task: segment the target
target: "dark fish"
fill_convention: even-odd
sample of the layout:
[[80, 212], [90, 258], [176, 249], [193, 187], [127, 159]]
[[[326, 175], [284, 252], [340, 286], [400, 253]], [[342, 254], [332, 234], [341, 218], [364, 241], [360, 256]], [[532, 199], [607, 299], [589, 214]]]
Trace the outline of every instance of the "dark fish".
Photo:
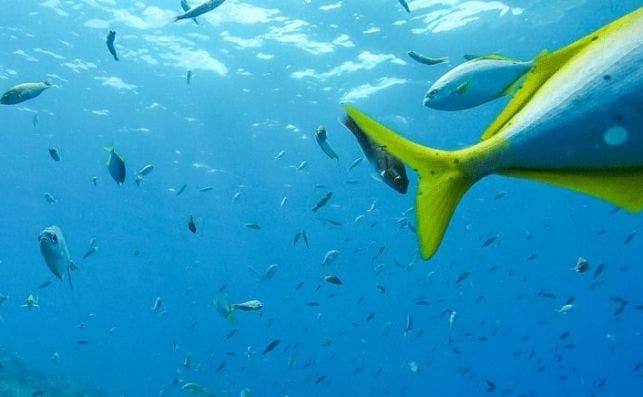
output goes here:
[[625, 238], [624, 243], [626, 245], [628, 244], [633, 240], [637, 233], [637, 231], [633, 231]]
[[643, 311], [643, 305], [638, 305], [633, 308], [638, 311]]
[[302, 236], [302, 232], [297, 232], [294, 237], [293, 240], [293, 245], [297, 245], [296, 244]]
[[31, 396], [33, 397], [37, 397], [42, 396], [45, 394], [45, 391], [41, 390], [36, 390], [38, 391], [34, 391]]
[[601, 275], [603, 272], [605, 267], [606, 266], [602, 263], [598, 265], [595, 270], [593, 276], [594, 279]]
[[371, 312], [366, 318], [366, 322], [370, 321], [371, 320], [375, 317], [375, 312]]
[[410, 13], [410, 9], [406, 0], [398, 0], [399, 2], [402, 6], [407, 12], [408, 13]]
[[216, 371], [217, 372], [219, 372], [224, 369], [227, 363], [225, 362], [227, 361], [223, 361], [217, 366]]
[[176, 192], [176, 196], [178, 196], [182, 194], [186, 189], [187, 188], [187, 184], [183, 184]]
[[570, 305], [574, 303], [575, 301], [575, 296], [571, 296], [566, 300], [565, 305]]
[[89, 345], [90, 343], [90, 341], [82, 339], [76, 341], [76, 344], [81, 345]]
[[326, 205], [331, 198], [333, 194], [333, 192], [328, 192], [322, 197], [312, 209], [313, 213], [317, 211]]
[[321, 375], [323, 376], [320, 376], [316, 379], [315, 384], [319, 384], [321, 383], [327, 378], [326, 375]]
[[489, 246], [495, 242], [497, 240], [498, 236], [496, 235], [497, 236], [492, 236], [486, 239], [483, 243], [481, 247], [482, 248], [488, 247]]
[[373, 165], [378, 173], [385, 183], [398, 192], [404, 194], [407, 192], [409, 182], [404, 164], [398, 159], [386, 151], [385, 147], [378, 145], [367, 136], [359, 127], [352, 118], [347, 115], [343, 118], [342, 122], [350, 132], [354, 134], [361, 148], [369, 162]]
[[260, 230], [261, 228], [261, 226], [255, 223], [247, 223], [243, 225], [246, 226], [244, 227], [255, 230]]
[[339, 279], [339, 277], [338, 276], [331, 274], [329, 274], [324, 276], [324, 280], [329, 283], [337, 285], [340, 285], [344, 283]]
[[496, 200], [500, 199], [506, 196], [507, 192], [505, 191], [502, 191], [498, 192], [494, 198]]
[[417, 305], [421, 305], [421, 306], [430, 304], [431, 303], [427, 300], [422, 298], [417, 300], [416, 300], [415, 304]]
[[378, 285], [380, 284], [376, 285], [377, 290], [381, 293], [384, 294], [386, 292], [386, 288], [382, 285]]
[[263, 349], [262, 355], [265, 355], [273, 351], [281, 342], [281, 340], [279, 339], [275, 339], [268, 344], [264, 350]]
[[305, 244], [308, 249], [309, 247], [308, 238], [306, 232], [304, 231], [302, 231], [302, 237]]
[[188, 224], [187, 222], [188, 228], [192, 233], [196, 233], [197, 230], [196, 225], [194, 219], [192, 215], [190, 215], [188, 219]]
[[106, 162], [107, 167], [111, 176], [115, 181], [119, 185], [124, 183], [126, 176], [126, 170], [125, 166], [124, 157], [116, 153], [113, 145], [103, 148], [109, 153], [109, 157]]
[[563, 340], [567, 338], [570, 334], [570, 332], [568, 331], [566, 331], [562, 333], [559, 337], [560, 340]]
[[338, 221], [328, 218], [317, 218], [322, 222], [330, 224], [334, 226], [342, 226], [342, 223]]
[[225, 341], [226, 340], [229, 340], [231, 338], [237, 333], [238, 329], [234, 328], [236, 329], [233, 329], [224, 336]]
[[375, 256], [371, 259], [371, 264], [373, 264], [375, 260], [377, 260], [384, 251], [385, 250], [385, 246], [382, 246], [378, 251]]
[[556, 298], [556, 295], [554, 293], [548, 292], [543, 289], [540, 289], [537, 296], [545, 298], [554, 299]]
[[455, 284], [458, 285], [467, 278], [470, 274], [470, 272], [462, 272], [457, 278]]
[[626, 305], [624, 304], [622, 305], [621, 305], [614, 311], [613, 316], [617, 316], [623, 313], [624, 310]]
[[496, 390], [496, 386], [495, 383], [488, 379], [485, 379], [487, 386], [487, 392], [492, 392]]
[[304, 282], [302, 281], [300, 282], [296, 285], [295, 290], [298, 290], [302, 288], [304, 284]]
[[52, 147], [48, 149], [49, 154], [52, 159], [57, 162], [61, 160], [59, 152], [57, 148], [56, 147]]
[[49, 280], [48, 280], [44, 282], [39, 286], [38, 285], [38, 289], [43, 289], [51, 285], [52, 282]]
[[310, 301], [312, 302], [307, 302], [306, 305], [310, 307], [319, 307], [320, 305], [321, 304], [315, 301]]
[[[192, 76], [192, 71], [189, 70], [186, 74], [186, 81], [187, 85], [190, 85]], [[196, 23], [196, 19], [194, 19], [195, 21]]]
[[115, 37], [117, 32], [109, 30], [111, 31], [108, 33], [106, 41], [107, 47], [110, 53], [113, 57], [115, 61], [119, 61], [114, 45]]

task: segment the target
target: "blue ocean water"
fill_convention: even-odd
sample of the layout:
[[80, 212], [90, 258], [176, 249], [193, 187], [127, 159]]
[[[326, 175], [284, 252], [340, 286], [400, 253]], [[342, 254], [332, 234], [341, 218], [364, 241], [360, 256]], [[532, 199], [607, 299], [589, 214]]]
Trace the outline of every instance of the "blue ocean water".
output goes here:
[[[416, 177], [410, 170], [410, 192], [402, 196], [380, 181], [367, 160], [348, 171], [351, 161], [363, 155], [353, 136], [339, 123], [342, 101], [350, 101], [409, 138], [443, 149], [472, 145], [509, 100], [503, 99], [461, 112], [441, 112], [421, 106], [426, 88], [468, 54], [499, 53], [526, 60], [546, 49], [560, 48], [642, 5], [638, 0], [409, 1], [410, 15], [394, 0], [354, 1], [228, 1], [194, 22], [171, 22], [180, 11], [179, 1], [66, 0], [4, 1], [0, 21], [0, 84], [3, 90], [22, 82], [47, 80], [55, 85], [31, 101], [0, 108], [2, 182], [0, 250], [0, 293], [9, 298], [0, 304], [0, 395], [82, 395], [129, 396], [189, 396], [182, 386], [193, 381], [218, 396], [236, 396], [247, 387], [256, 396], [643, 396], [643, 267], [643, 217], [616, 210], [612, 205], [568, 191], [515, 179], [490, 177], [475, 185], [460, 204], [439, 253], [427, 263], [417, 258], [416, 234], [399, 224], [407, 216], [412, 223]], [[61, 227], [78, 268], [72, 275], [74, 288], [52, 276], [39, 252], [37, 234], [52, 223]], [[219, 315], [213, 303], [222, 290], [235, 304], [257, 298], [265, 305], [261, 312], [235, 311], [234, 325]], [[127, 179], [121, 187], [109, 175], [104, 147], [113, 144], [126, 161]], [[426, 67], [406, 57], [407, 50], [451, 58], [449, 63]], [[316, 143], [314, 132], [322, 124], [340, 161], [327, 158]], [[117, 63], [108, 52], [104, 41], [110, 29], [116, 31]], [[133, 174], [148, 163], [155, 168], [137, 187]], [[583, 274], [572, 270], [579, 256], [588, 259], [591, 268]], [[29, 294], [37, 295], [39, 307], [31, 312], [21, 305]], [[328, 204], [316, 212], [310, 211], [327, 192], [334, 192]], [[279, 265], [272, 279], [261, 281], [261, 275], [272, 264]], [[340, 251], [333, 263], [321, 265], [327, 251]], [[322, 276], [336, 273], [343, 285], [328, 284]], [[98, 252], [81, 259], [95, 237]], [[54, 145], [62, 158], [56, 163], [47, 152]], [[272, 352], [261, 354], [274, 339], [281, 342]], [[574, 307], [566, 315], [557, 311], [572, 300]], [[293, 239], [304, 230], [310, 246]], [[36, 385], [11, 391], [8, 384]], [[58, 201], [49, 204], [43, 197], [46, 191]], [[192, 215], [198, 232], [187, 230]], [[163, 308], [151, 310], [158, 296]]]

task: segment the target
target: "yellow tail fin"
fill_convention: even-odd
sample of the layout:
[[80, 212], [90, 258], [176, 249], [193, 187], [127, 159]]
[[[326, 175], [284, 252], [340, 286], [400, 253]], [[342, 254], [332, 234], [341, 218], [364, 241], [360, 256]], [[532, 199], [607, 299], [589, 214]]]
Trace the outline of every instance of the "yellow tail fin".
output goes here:
[[477, 179], [465, 173], [460, 166], [462, 153], [432, 149], [415, 143], [400, 136], [351, 106], [344, 104], [344, 108], [348, 115], [364, 132], [368, 136], [388, 152], [419, 173], [419, 183], [416, 198], [417, 233], [420, 245], [420, 250], [423, 258], [428, 259], [434, 255], [439, 247], [454, 212], [460, 200], [466, 192]]

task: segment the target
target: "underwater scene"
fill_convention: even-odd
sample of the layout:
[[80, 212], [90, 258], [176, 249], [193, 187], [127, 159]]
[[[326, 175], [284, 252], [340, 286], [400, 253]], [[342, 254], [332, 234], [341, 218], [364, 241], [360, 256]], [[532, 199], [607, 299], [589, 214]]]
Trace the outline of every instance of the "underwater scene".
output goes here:
[[2, 128], [0, 222], [0, 397], [170, 396], [347, 396], [643, 396], [643, 1], [628, 0], [3, 0], [0, 16], [0, 121]]

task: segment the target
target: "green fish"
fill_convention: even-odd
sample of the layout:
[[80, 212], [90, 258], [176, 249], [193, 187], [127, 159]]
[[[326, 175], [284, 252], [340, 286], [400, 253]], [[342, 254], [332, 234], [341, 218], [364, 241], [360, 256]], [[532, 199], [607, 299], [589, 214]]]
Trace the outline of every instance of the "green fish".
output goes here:
[[343, 105], [349, 116], [371, 139], [419, 173], [419, 183], [416, 200], [417, 232], [423, 259], [430, 259], [438, 249], [458, 203], [472, 185], [486, 176], [496, 174], [543, 182], [591, 195], [633, 212], [643, 211], [643, 84], [643, 7], [552, 53], [544, 52], [537, 57], [521, 88], [483, 135], [481, 143], [456, 151], [437, 150], [415, 143], [390, 130], [350, 105]]

